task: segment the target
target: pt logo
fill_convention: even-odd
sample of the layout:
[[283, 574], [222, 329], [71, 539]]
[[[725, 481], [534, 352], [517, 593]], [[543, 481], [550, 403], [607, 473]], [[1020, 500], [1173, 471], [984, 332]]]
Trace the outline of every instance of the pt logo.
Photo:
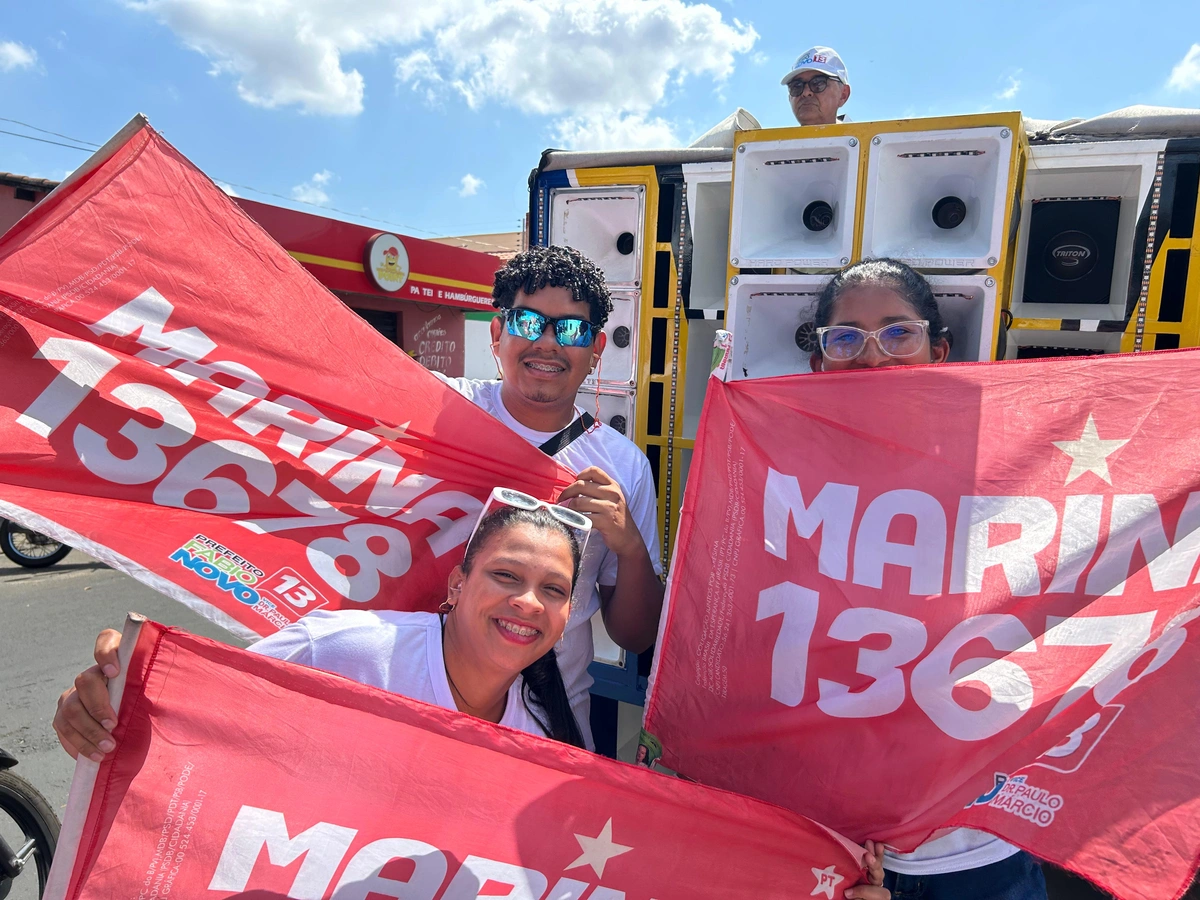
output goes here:
[[816, 879], [816, 885], [809, 896], [816, 896], [823, 895], [832, 900], [835, 895], [835, 890], [840, 883], [845, 880], [843, 876], [837, 873], [834, 864], [822, 869], [813, 866], [811, 870]]
[[1067, 736], [1062, 742], [1046, 751], [1031, 766], [1046, 768], [1064, 774], [1075, 772], [1080, 768], [1115, 722], [1124, 708], [1124, 704], [1114, 704], [1101, 708]]

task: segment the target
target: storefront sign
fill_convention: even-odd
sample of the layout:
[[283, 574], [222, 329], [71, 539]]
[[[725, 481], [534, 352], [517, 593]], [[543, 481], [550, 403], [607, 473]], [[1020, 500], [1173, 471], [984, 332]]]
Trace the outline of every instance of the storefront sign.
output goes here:
[[461, 377], [464, 373], [465, 315], [462, 311], [444, 308], [428, 312], [406, 308], [403, 314], [404, 330], [402, 345], [409, 354], [425, 367], [452, 377]]
[[389, 233], [380, 233], [373, 236], [366, 245], [364, 256], [365, 273], [374, 285], [385, 291], [392, 292], [400, 290], [407, 281], [410, 269], [408, 253], [400, 237]]

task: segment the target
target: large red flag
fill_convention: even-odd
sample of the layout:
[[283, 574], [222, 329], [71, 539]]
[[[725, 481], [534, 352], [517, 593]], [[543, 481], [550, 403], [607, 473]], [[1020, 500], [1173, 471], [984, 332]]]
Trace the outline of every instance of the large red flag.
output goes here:
[[331, 295], [224, 194], [139, 117], [0, 240], [0, 514], [80, 547], [247, 637], [271, 633], [313, 609], [342, 607], [433, 608], [444, 598], [446, 576], [490, 488], [502, 483], [549, 499], [570, 480], [569, 473], [437, 380]]
[[711, 380], [681, 523], [645, 726], [663, 745], [665, 764], [702, 782], [773, 800], [860, 840], [871, 836], [908, 851], [944, 825], [973, 823], [1086, 875], [1125, 897], [1171, 897], [1188, 882], [1200, 853], [1200, 768], [1192, 762], [1200, 732], [1200, 595], [1194, 575], [1200, 550], [1200, 350], [1062, 361], [900, 368], [727, 383]]
[[148, 623], [125, 634], [133, 658], [123, 667], [117, 749], [99, 766], [81, 757], [47, 894], [49, 900], [101, 898], [350, 898], [562, 900], [757, 900], [801, 897], [836, 898], [860, 879], [860, 850], [817, 824], [768, 804], [671, 778], [349, 681], [336, 675], [268, 659]]

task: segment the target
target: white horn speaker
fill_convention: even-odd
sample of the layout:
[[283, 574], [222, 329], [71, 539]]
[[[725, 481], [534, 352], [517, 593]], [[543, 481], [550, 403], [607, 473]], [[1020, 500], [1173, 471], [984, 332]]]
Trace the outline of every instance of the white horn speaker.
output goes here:
[[951, 351], [947, 361], [991, 361], [996, 346], [997, 296], [995, 281], [992, 277], [980, 275], [944, 275], [940, 276], [927, 276], [946, 327], [950, 330], [952, 341]]
[[1008, 241], [1004, 226], [1013, 191], [1009, 176], [1015, 138], [1010, 129], [998, 126], [922, 132], [897, 132], [876, 134], [869, 148], [861, 254], [865, 258], [892, 257], [926, 270], [986, 270], [998, 265]]
[[628, 388], [636, 381], [638, 337], [638, 310], [640, 303], [640, 293], [611, 291], [613, 309], [603, 329], [607, 337], [606, 344], [596, 371], [590, 374], [586, 380], [590, 384], [612, 385]]
[[593, 385], [585, 385], [576, 396], [576, 405], [610, 427], [630, 438], [634, 438], [635, 413], [634, 404], [635, 397], [632, 391], [613, 388], [609, 389], [604, 388], [598, 389]]
[[603, 186], [592, 188], [559, 188], [551, 191], [549, 244], [568, 246], [578, 250], [603, 270], [606, 282], [611, 285], [638, 288], [641, 280], [644, 210], [644, 191], [642, 187]]
[[811, 330], [817, 299], [829, 276], [815, 275], [788, 276], [739, 276], [737, 285], [730, 285], [726, 323], [733, 336], [730, 379], [735, 380], [811, 372], [809, 358], [815, 345]]
[[741, 142], [734, 156], [733, 194], [729, 253], [733, 267], [744, 268], [836, 269], [850, 262], [853, 250], [858, 187], [859, 141], [853, 136]]

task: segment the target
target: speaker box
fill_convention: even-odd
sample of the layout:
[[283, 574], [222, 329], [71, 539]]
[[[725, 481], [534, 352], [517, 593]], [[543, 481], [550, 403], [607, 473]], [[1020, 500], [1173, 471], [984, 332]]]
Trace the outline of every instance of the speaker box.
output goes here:
[[683, 164], [683, 175], [687, 187], [688, 213], [692, 239], [689, 306], [694, 309], [724, 309], [729, 255], [729, 224], [730, 220], [732, 163]]
[[644, 190], [640, 187], [603, 186], [594, 188], [559, 188], [551, 191], [549, 244], [573, 247], [602, 268], [607, 284], [634, 288], [641, 286], [644, 209]]
[[[586, 384], [576, 396], [576, 405], [632, 440], [635, 434], [634, 405], [634, 395], [632, 391], [613, 388], [598, 388]], [[600, 409], [597, 417], [597, 404]]]
[[637, 291], [629, 292], [611, 291], [613, 309], [603, 329], [608, 339], [597, 371], [588, 376], [585, 383], [618, 386], [629, 388], [635, 382], [637, 373], [638, 323], [638, 311], [640, 303], [640, 295]]
[[1027, 329], [1013, 329], [1007, 335], [1005, 359], [1023, 359], [1120, 353], [1122, 334], [1117, 332], [1079, 331], [1046, 331]]
[[997, 266], [1008, 239], [1003, 225], [1012, 201], [1009, 177], [1014, 137], [1009, 129], [996, 126], [922, 132], [882, 133], [872, 137], [868, 160], [861, 255], [865, 257], [894, 257], [918, 268], [930, 270], [980, 270]]
[[729, 252], [733, 266], [741, 268], [837, 269], [849, 262], [853, 252], [858, 187], [859, 143], [856, 137], [844, 136], [740, 143], [734, 156], [734, 178]]
[[[1124, 320], [1130, 299], [1140, 291], [1151, 197], [1159, 153], [1166, 147], [1166, 140], [1113, 141], [1031, 146], [1022, 200], [1022, 223], [1014, 268], [1011, 310], [1015, 318]], [[1078, 231], [1091, 240], [1077, 240], [1069, 231]], [[1051, 259], [1048, 272], [1046, 252], [1062, 251]], [[1066, 281], [1055, 277], [1054, 273], [1068, 276]], [[1096, 254], [1084, 260], [1084, 251]], [[1079, 265], [1063, 265], [1079, 259]]]
[[[801, 274], [784, 276], [739, 276], [737, 285], [730, 285], [726, 323], [733, 336], [730, 381], [810, 372], [809, 358], [813, 344], [807, 343], [818, 295], [830, 276]], [[798, 346], [798, 337], [805, 347]]]
[[950, 329], [952, 341], [948, 362], [992, 360], [996, 345], [997, 295], [994, 278], [982, 275], [943, 275], [927, 276], [946, 326]]
[[1022, 298], [1024, 303], [1107, 304], [1111, 292], [1121, 206], [1120, 198], [1039, 199], [1033, 201], [1029, 224], [1025, 273]]

